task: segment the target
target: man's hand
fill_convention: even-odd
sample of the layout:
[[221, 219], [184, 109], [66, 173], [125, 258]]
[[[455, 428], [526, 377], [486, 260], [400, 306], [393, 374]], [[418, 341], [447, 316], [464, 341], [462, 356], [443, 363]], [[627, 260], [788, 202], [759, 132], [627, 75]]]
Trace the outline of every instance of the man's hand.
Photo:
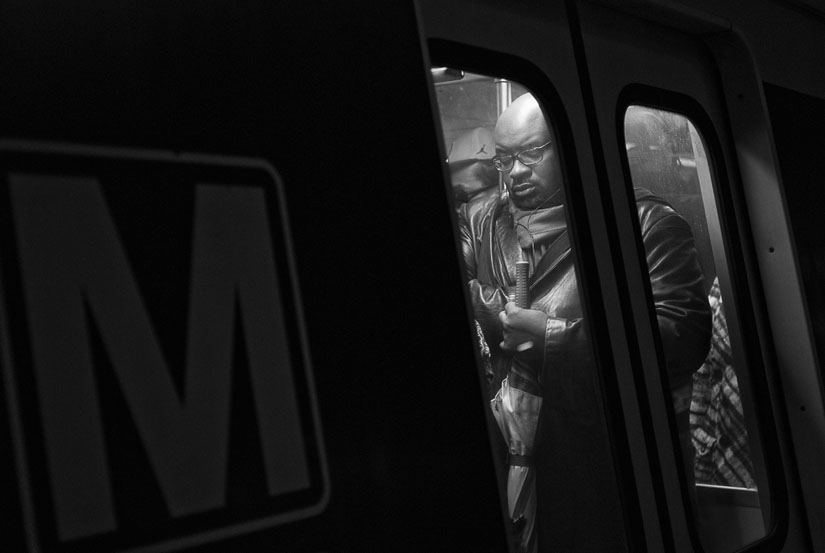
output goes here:
[[504, 351], [513, 352], [520, 352], [532, 348], [543, 348], [547, 315], [543, 312], [538, 310], [518, 308], [514, 302], [508, 302], [505, 306], [505, 310], [499, 313], [504, 340], [499, 345]]

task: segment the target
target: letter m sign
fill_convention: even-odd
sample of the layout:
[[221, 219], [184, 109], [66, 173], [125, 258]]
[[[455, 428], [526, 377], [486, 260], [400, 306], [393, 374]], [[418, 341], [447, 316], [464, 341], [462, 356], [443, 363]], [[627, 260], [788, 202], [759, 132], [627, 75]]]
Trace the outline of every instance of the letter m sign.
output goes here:
[[29, 551], [167, 551], [273, 526], [319, 513], [326, 504], [328, 484], [288, 233], [283, 192], [275, 171], [259, 161], [48, 146], [0, 144], [0, 235], [2, 371]]

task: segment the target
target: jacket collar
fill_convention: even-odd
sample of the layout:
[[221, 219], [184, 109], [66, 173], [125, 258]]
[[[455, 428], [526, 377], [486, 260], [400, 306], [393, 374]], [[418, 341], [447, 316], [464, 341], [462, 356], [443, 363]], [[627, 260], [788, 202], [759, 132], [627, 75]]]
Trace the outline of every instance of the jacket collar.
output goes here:
[[[507, 287], [515, 285], [515, 267], [520, 258], [521, 248], [516, 233], [513, 228], [512, 214], [506, 207], [506, 203], [502, 202], [496, 208], [494, 215], [495, 224], [491, 225], [490, 232], [494, 234], [492, 242], [495, 246], [491, 250], [492, 261], [491, 266], [496, 274], [497, 282], [506, 283]], [[571, 249], [569, 232], [566, 228], [550, 246], [537, 264], [529, 280], [530, 288], [534, 288], [543, 280], [565, 259], [569, 256]]]

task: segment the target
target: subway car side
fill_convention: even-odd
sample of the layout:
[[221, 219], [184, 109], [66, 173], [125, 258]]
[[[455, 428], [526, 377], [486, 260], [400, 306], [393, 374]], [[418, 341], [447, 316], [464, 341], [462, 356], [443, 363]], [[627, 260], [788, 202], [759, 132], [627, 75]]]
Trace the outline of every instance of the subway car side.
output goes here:
[[[408, 0], [298, 3], [211, 0], [197, 5], [154, 1], [126, 4], [0, 2], [0, 156], [3, 168], [0, 198], [0, 432], [4, 550], [25, 552], [424, 551], [523, 551], [524, 519], [539, 520], [532, 551], [804, 552], [825, 550], [825, 406], [820, 357], [825, 347], [821, 212], [825, 140], [825, 9], [808, 0], [583, 1]], [[513, 427], [500, 414], [507, 389], [490, 365], [500, 348], [498, 315], [482, 321], [474, 283], [509, 305], [508, 274], [486, 282], [468, 251], [497, 242], [470, 234], [470, 203], [490, 202], [504, 218], [518, 216], [509, 163], [541, 165], [556, 162], [561, 201], [553, 214], [524, 214], [523, 227], [552, 219], [567, 237], [558, 252], [577, 311], [547, 311], [549, 324], [581, 325], [585, 337], [574, 352], [542, 344], [542, 372], [534, 386], [530, 451], [514, 451]], [[670, 343], [641, 203], [685, 222], [706, 317], [699, 347], [685, 333]], [[524, 95], [535, 97], [549, 141], [506, 148], [498, 118]], [[537, 511], [516, 511], [513, 473], [535, 471]], [[469, 175], [485, 180], [486, 200], [466, 200], [455, 186]], [[687, 377], [675, 382], [673, 364], [694, 357]], [[532, 343], [506, 359], [529, 359], [540, 347]], [[546, 464], [526, 464], [535, 447]]]

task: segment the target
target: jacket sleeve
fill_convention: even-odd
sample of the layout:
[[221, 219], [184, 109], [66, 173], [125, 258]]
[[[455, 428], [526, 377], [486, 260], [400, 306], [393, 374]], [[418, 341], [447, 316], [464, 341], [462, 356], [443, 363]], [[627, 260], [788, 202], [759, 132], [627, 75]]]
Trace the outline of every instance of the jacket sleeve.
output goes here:
[[470, 297], [475, 319], [481, 326], [488, 343], [492, 344], [492, 348], [497, 349], [499, 344], [503, 339], [501, 323], [498, 317], [507, 302], [507, 297], [501, 289], [494, 286], [481, 284], [477, 279], [473, 279], [468, 282]]
[[474, 217], [484, 219], [482, 212], [475, 210], [471, 216], [469, 208], [470, 204], [464, 204], [459, 210], [459, 231], [463, 261], [468, 284], [469, 292], [475, 318], [482, 328], [485, 338], [492, 349], [497, 350], [499, 342], [503, 339], [501, 325], [497, 315], [503, 310], [508, 298], [498, 286], [481, 283], [477, 278], [478, 265], [477, 260], [480, 234], [483, 230], [483, 226], [478, 219], [474, 222], [470, 220]]
[[468, 212], [468, 204], [464, 203], [459, 210], [458, 215], [458, 222], [460, 243], [465, 272], [469, 281], [476, 277], [477, 270], [476, 255], [476, 243]]
[[592, 347], [590, 343], [585, 323], [584, 318], [566, 319], [548, 316], [547, 322], [545, 326], [544, 367], [574, 367], [592, 364]]
[[686, 221], [669, 208], [668, 213], [647, 225], [642, 220], [643, 238], [653, 298], [663, 350], [670, 379], [670, 388], [676, 390], [690, 383], [692, 375], [701, 365], [709, 350], [711, 331], [711, 314], [704, 286], [704, 279], [690, 228]]

